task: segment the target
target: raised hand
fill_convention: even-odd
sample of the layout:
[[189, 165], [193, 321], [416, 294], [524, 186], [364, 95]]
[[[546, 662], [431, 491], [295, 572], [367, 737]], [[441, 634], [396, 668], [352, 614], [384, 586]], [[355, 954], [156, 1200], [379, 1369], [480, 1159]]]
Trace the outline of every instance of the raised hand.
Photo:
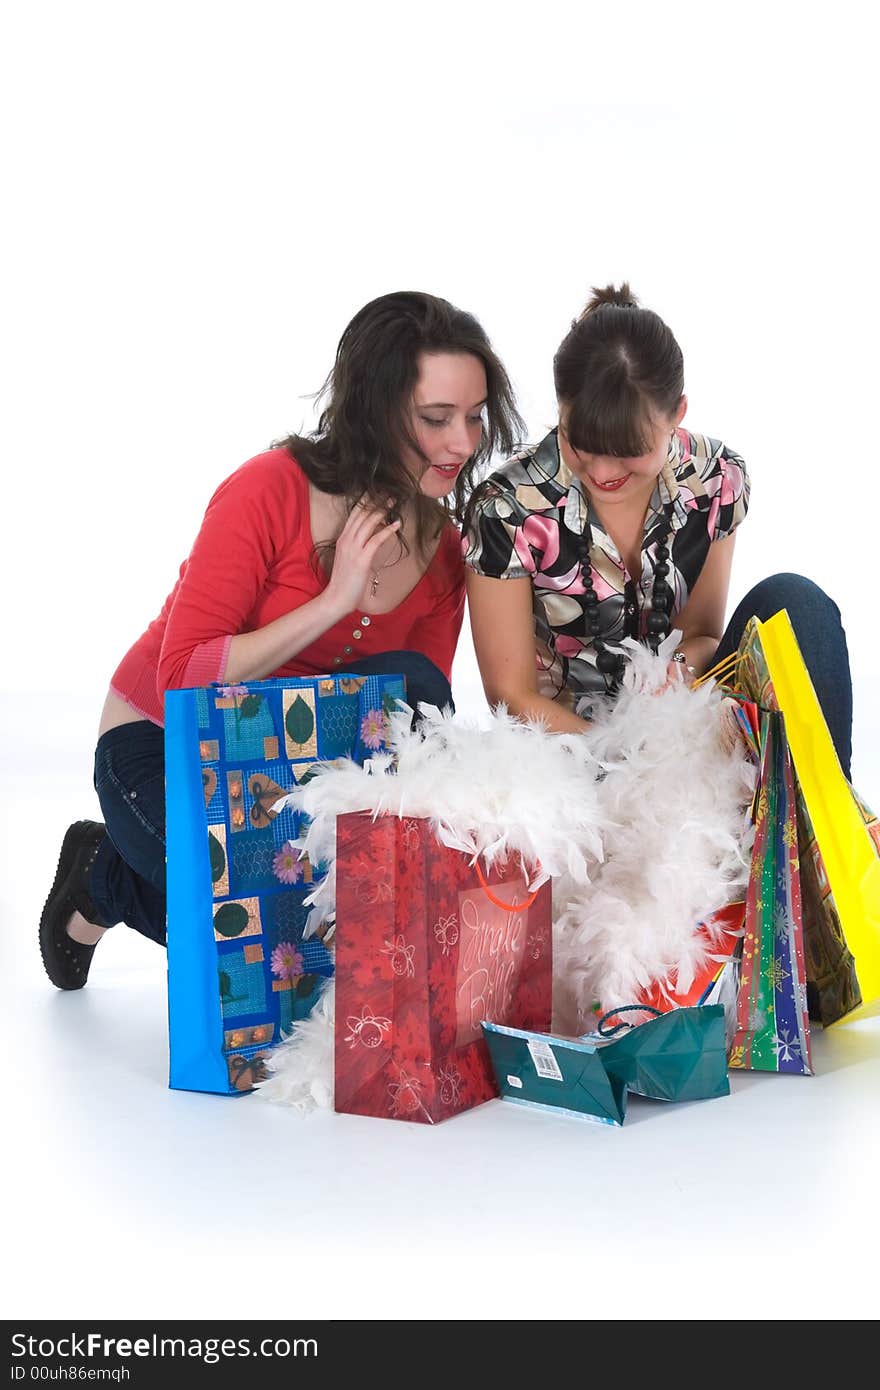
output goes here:
[[326, 592], [341, 616], [353, 611], [361, 602], [364, 591], [376, 568], [376, 557], [384, 543], [399, 532], [402, 523], [400, 519], [386, 523], [387, 511], [362, 499], [352, 510], [336, 540], [332, 569]]

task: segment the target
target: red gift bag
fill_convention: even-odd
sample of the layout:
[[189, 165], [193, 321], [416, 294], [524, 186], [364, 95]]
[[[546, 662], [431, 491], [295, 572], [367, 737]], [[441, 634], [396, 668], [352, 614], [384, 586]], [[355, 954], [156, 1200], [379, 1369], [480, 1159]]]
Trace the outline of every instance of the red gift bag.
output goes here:
[[531, 894], [517, 860], [494, 868], [487, 876], [465, 853], [439, 845], [427, 820], [352, 813], [337, 818], [335, 1109], [341, 1112], [434, 1123], [498, 1095], [480, 1023], [485, 1020], [543, 1033], [549, 1030], [552, 996], [551, 888], [548, 881]]

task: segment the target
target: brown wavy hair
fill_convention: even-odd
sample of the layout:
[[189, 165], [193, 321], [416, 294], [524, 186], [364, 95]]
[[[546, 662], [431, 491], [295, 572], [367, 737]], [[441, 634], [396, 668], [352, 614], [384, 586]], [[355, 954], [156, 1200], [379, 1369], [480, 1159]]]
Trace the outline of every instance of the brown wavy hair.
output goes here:
[[591, 298], [557, 350], [553, 364], [557, 400], [566, 406], [566, 433], [574, 449], [588, 453], [621, 457], [635, 457], [650, 451], [656, 414], [673, 415], [684, 390], [683, 352], [669, 328], [657, 314], [640, 306], [626, 281], [618, 287], [593, 288]]
[[[334, 365], [318, 397], [325, 400], [314, 435], [292, 435], [280, 441], [319, 491], [345, 497], [351, 507], [363, 496], [395, 519], [409, 503], [415, 516], [415, 543], [420, 552], [451, 517], [460, 520], [478, 468], [496, 451], [509, 455], [520, 443], [526, 428], [517, 410], [509, 377], [477, 318], [446, 301], [426, 293], [412, 291], [387, 294], [371, 301], [356, 314], [341, 336]], [[403, 459], [407, 447], [429, 463], [415, 439], [410, 420], [410, 407], [418, 379], [421, 354], [472, 354], [483, 363], [487, 381], [486, 423], [480, 445], [459, 474], [452, 497], [436, 500], [424, 496]]]

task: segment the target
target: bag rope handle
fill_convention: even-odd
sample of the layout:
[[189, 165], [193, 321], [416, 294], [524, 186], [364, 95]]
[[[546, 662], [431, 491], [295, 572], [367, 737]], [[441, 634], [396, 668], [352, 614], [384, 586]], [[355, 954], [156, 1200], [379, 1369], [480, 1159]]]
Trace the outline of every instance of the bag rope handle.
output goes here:
[[612, 1009], [605, 1013], [598, 1022], [596, 1031], [603, 1037], [612, 1037], [623, 1029], [630, 1029], [638, 1025], [624, 1021], [609, 1029], [605, 1029], [604, 1025], [608, 1019], [628, 1011], [635, 1011], [649, 1013], [659, 1017], [664, 1016], [663, 1011], [648, 1005], [640, 1004], [633, 1004]]
[[542, 884], [523, 902], [519, 904], [513, 904], [505, 903], [492, 892], [487, 883], [478, 859], [475, 862], [475, 869], [480, 884], [490, 901], [495, 905], [507, 911], [515, 913], [525, 910], [533, 904], [541, 890]]
[[722, 660], [709, 670], [692, 682], [692, 688], [697, 688], [711, 679], [716, 679], [720, 683], [724, 678], [736, 675], [736, 670], [739, 659], [738, 650]]

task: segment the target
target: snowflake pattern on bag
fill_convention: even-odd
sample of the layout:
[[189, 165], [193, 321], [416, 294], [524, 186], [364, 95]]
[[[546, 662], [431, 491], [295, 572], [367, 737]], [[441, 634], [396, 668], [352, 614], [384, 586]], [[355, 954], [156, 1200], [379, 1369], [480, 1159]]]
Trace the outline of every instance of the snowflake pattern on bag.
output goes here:
[[485, 1009], [497, 1021], [546, 1032], [551, 1009], [550, 886], [547, 882], [531, 902], [526, 887], [529, 876], [518, 863], [494, 868], [487, 880], [492, 898], [487, 895], [467, 854], [438, 844], [427, 820], [350, 814], [337, 819], [337, 1017], [345, 1022], [345, 1031], [337, 1033], [335, 1105], [339, 1111], [426, 1123], [436, 1122], [498, 1095], [479, 1023]]

